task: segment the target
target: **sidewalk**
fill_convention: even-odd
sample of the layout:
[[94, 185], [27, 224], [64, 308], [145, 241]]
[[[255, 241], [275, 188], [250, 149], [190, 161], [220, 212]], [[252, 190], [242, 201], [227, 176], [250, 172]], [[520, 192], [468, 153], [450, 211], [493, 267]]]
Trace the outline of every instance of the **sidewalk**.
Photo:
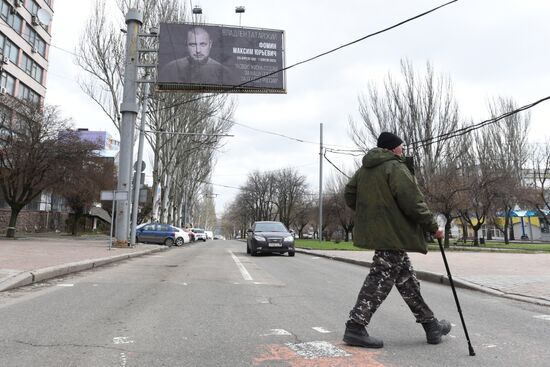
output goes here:
[[13, 239], [0, 238], [0, 292], [75, 272], [90, 269], [117, 261], [125, 260], [134, 257], [165, 250], [165, 246], [139, 244], [131, 248], [113, 248], [109, 250], [109, 238], [105, 236], [99, 239], [63, 237], [29, 237]]
[[[542, 253], [525, 254], [498, 252], [485, 252], [445, 251], [452, 277], [456, 287], [468, 288], [503, 297], [546, 306], [550, 306], [550, 254]], [[431, 251], [425, 255], [418, 253], [409, 253], [410, 259], [419, 279], [439, 283], [449, 284], [446, 271], [440, 251]], [[333, 251], [297, 249], [297, 252], [368, 266], [372, 263], [373, 251]]]

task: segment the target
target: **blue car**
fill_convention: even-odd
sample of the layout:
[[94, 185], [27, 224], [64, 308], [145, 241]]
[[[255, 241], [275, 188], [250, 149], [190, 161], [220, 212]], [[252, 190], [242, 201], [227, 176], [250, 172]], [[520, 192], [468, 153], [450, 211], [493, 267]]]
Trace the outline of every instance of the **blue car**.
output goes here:
[[178, 235], [180, 230], [177, 228], [167, 224], [152, 223], [144, 226], [136, 230], [136, 242], [148, 243], [152, 243], [163, 244], [169, 247], [175, 244], [179, 246], [183, 244], [184, 242], [183, 238]]

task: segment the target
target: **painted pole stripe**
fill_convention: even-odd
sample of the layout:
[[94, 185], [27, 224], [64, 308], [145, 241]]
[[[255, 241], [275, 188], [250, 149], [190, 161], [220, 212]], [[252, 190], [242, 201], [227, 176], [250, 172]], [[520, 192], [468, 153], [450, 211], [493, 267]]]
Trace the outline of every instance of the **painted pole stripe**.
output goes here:
[[330, 333], [332, 332], [322, 327], [312, 327], [312, 329], [320, 333]]
[[537, 315], [535, 316], [534, 317], [534, 318], [550, 321], [550, 315]]
[[244, 266], [240, 261], [233, 253], [231, 250], [228, 250], [234, 261], [239, 269], [244, 280], [253, 280], [251, 276]]

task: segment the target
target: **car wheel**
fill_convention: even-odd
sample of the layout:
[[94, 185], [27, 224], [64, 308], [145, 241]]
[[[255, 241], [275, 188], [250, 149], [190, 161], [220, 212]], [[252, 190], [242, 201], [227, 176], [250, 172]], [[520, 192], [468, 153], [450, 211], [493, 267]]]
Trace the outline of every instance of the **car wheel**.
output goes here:
[[184, 239], [181, 237], [180, 237], [176, 239], [175, 244], [177, 246], [182, 246], [184, 243]]
[[203, 242], [206, 242], [206, 239], [203, 239]]
[[288, 254], [288, 256], [293, 257], [295, 256], [295, 251], [289, 251]]
[[165, 242], [164, 240], [164, 245], [168, 246], [166, 247], [170, 247], [174, 244], [174, 240], [171, 238], [166, 238]]
[[250, 255], [253, 256], [257, 256], [257, 253], [255, 249], [251, 246], [250, 251]]

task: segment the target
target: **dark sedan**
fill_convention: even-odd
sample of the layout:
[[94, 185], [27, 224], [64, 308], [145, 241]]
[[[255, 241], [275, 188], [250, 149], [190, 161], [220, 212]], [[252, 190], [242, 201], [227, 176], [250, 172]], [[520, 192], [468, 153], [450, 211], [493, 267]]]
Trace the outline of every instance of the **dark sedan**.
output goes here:
[[258, 221], [253, 224], [252, 228], [247, 231], [247, 253], [253, 256], [262, 253], [278, 253], [282, 254], [287, 253], [290, 257], [295, 255], [294, 237], [290, 231], [280, 222], [270, 221]]

